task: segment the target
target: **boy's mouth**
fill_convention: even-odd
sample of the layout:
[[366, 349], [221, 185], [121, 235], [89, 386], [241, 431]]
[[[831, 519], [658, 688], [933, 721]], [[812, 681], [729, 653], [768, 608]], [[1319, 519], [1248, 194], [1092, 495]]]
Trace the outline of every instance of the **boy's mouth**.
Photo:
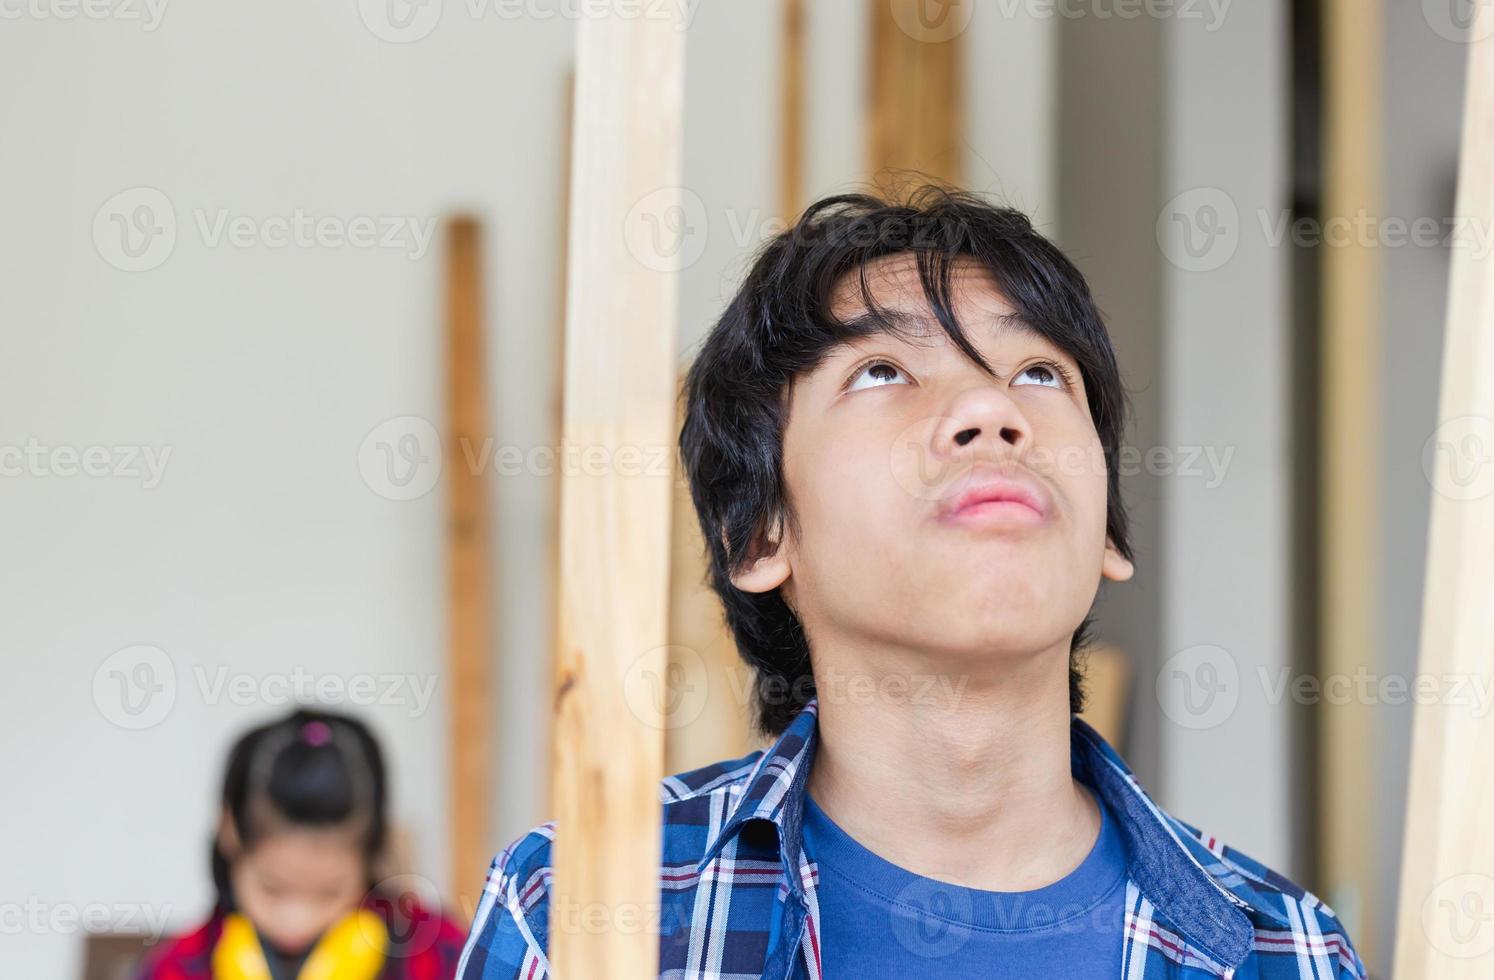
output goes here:
[[1045, 522], [1052, 508], [1051, 496], [1039, 481], [1020, 470], [1000, 471], [992, 468], [970, 470], [952, 485], [951, 492], [944, 496], [938, 516], [942, 523], [1015, 523], [1033, 525]]

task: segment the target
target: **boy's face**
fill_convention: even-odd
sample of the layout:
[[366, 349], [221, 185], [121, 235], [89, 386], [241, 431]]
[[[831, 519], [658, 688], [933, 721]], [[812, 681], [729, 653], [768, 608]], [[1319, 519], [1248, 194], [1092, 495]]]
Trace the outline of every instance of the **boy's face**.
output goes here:
[[[781, 586], [807, 631], [820, 671], [822, 649], [881, 651], [892, 649], [956, 658], [1035, 652], [1067, 643], [1093, 602], [1101, 575], [1124, 581], [1132, 566], [1106, 540], [1107, 471], [1076, 360], [1036, 333], [1002, 318], [1016, 315], [987, 272], [972, 261], [961, 261], [950, 271], [954, 312], [967, 336], [998, 375], [992, 378], [956, 348], [937, 325], [919, 284], [911, 254], [881, 258], [867, 268], [869, 288], [880, 307], [928, 321], [908, 342], [881, 332], [834, 351], [792, 385], [784, 444], [784, 478], [802, 533], [784, 536], [777, 550], [733, 578], [739, 588], [759, 592]], [[832, 311], [843, 320], [865, 311], [854, 274], [839, 283]]]

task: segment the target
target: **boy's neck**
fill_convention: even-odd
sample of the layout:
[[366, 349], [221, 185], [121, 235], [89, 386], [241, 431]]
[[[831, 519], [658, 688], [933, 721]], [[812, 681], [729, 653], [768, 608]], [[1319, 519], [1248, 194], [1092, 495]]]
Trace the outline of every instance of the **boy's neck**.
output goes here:
[[[905, 869], [927, 877], [985, 890], [1026, 891], [1053, 883], [1078, 866], [1096, 841], [1101, 823], [1095, 799], [1071, 774], [1067, 639], [1061, 647], [1039, 653], [969, 661], [934, 677], [928, 657], [899, 657], [889, 651], [870, 656], [864, 646], [843, 659], [816, 643], [816, 674], [837, 682], [833, 665], [857, 663], [863, 691], [898, 692], [897, 696], [856, 697], [849, 680], [842, 696], [820, 697], [818, 746], [808, 785], [809, 793], [833, 821], [869, 850]], [[897, 674], [910, 680], [906, 687], [882, 681]], [[926, 683], [933, 693], [917, 696]], [[890, 666], [897, 660], [920, 666]]]

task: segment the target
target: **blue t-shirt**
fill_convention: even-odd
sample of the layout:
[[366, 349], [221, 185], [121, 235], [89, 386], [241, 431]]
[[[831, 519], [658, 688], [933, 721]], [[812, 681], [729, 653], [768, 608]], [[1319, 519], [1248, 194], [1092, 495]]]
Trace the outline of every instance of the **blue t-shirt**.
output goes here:
[[806, 794], [803, 831], [806, 854], [818, 864], [822, 963], [825, 980], [871, 980], [930, 976], [953, 977], [1030, 978], [1051, 976], [1055, 963], [1062, 963], [1064, 978], [1111, 978], [1121, 976], [1127, 850], [1110, 811], [1099, 801], [1102, 825], [1093, 849], [1077, 868], [1054, 884], [1026, 892], [998, 892], [966, 888], [914, 874], [873, 854], [840, 828]]

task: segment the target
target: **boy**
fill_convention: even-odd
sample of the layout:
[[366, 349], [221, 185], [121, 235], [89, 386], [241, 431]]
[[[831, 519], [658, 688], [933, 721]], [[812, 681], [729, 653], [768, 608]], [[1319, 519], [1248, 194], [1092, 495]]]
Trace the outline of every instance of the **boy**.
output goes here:
[[[770, 749], [663, 781], [660, 976], [684, 978], [855, 978], [964, 976], [1365, 978], [1365, 969], [1333, 911], [1289, 881], [1157, 808], [1110, 746], [1079, 717], [1084, 695], [1078, 665], [1100, 579], [1124, 582], [1133, 570], [1117, 467], [1125, 399], [1105, 326], [1080, 273], [1018, 213], [965, 193], [925, 186], [900, 203], [857, 194], [826, 198], [765, 247], [689, 370], [680, 450], [710, 555], [712, 581], [741, 654], [754, 669], [754, 710]], [[458, 973], [464, 980], [546, 976], [550, 849], [555, 828], [547, 824], [517, 841], [494, 861]]]

